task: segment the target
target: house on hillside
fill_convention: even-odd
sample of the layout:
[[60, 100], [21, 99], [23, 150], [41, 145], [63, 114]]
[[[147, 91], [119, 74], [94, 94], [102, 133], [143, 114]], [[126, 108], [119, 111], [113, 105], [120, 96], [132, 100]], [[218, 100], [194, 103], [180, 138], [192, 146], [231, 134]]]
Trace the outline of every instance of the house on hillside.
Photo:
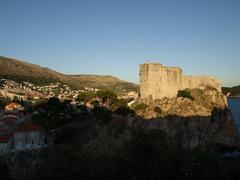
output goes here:
[[28, 123], [20, 127], [15, 131], [14, 132], [13, 136], [14, 138], [14, 148], [17, 149], [22, 149], [35, 148], [42, 147], [42, 146], [44, 143], [44, 131], [42, 127], [31, 122]]
[[0, 138], [0, 154], [5, 153], [11, 150], [13, 146], [13, 134], [11, 133], [9, 133], [5, 135], [1, 135]]
[[22, 108], [21, 104], [16, 103], [12, 102], [14, 103], [10, 103], [5, 106], [5, 111], [9, 112], [12, 111], [22, 111], [23, 110], [23, 106]]

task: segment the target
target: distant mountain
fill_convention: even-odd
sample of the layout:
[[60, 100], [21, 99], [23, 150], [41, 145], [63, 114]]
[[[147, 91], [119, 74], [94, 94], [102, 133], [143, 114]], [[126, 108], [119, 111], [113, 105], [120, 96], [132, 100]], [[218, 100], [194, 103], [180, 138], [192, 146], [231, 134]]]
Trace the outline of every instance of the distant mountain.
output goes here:
[[229, 87], [223, 87], [222, 90], [224, 94], [226, 94], [230, 92], [230, 96], [234, 96], [232, 97], [236, 96], [240, 96], [240, 84], [239, 86]]
[[134, 90], [139, 92], [139, 86], [136, 84], [124, 81], [117, 78], [109, 75], [105, 76], [99, 75], [69, 75], [63, 74], [45, 67], [41, 67], [41, 66], [14, 59], [0, 56], [0, 78], [12, 79], [17, 82], [27, 81], [37, 85], [44, 85], [48, 84], [52, 82], [60, 82], [69, 85], [73, 89], [81, 89], [85, 87], [97, 88], [104, 89], [111, 89], [116, 91], [120, 91], [124, 89], [128, 91]]

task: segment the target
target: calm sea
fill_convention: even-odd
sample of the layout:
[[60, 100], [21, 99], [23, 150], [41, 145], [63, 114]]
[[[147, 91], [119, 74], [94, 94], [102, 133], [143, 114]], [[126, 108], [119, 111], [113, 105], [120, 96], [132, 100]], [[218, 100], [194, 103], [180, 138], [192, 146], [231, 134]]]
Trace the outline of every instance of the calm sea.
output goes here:
[[240, 98], [229, 98], [228, 100], [229, 106], [232, 112], [235, 123], [240, 133]]

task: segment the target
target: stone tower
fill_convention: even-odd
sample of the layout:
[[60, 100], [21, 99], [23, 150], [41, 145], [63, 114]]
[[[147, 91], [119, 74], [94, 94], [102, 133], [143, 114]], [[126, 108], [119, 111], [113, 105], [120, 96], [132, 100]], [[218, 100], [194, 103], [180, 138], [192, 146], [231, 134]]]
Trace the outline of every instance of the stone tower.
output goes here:
[[190, 88], [198, 88], [202, 89], [206, 87], [207, 86], [211, 86], [215, 88], [219, 91], [221, 91], [220, 81], [215, 78], [207, 76], [183, 76], [182, 71], [182, 69], [178, 67], [166, 67], [159, 63], [146, 63], [140, 65], [140, 97], [142, 98], [146, 98], [150, 96], [148, 95], [151, 95], [153, 99], [160, 99], [164, 97], [172, 98], [177, 96], [178, 91], [183, 89]]
[[145, 64], [141, 64], [140, 67], [140, 96], [143, 98], [147, 98], [150, 94], [153, 98], [153, 99], [165, 97], [174, 97], [176, 96], [179, 89], [180, 89], [182, 80], [181, 81], [182, 71], [180, 68], [176, 67], [165, 67], [161, 64], [157, 63], [147, 63]]

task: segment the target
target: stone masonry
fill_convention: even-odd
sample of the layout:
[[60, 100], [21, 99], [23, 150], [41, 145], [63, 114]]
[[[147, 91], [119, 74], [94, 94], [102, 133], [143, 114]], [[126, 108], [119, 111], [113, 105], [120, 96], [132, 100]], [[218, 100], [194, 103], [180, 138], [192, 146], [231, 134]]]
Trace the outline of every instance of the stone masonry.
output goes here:
[[179, 90], [182, 90], [188, 88], [192, 89], [195, 88], [203, 89], [208, 86], [214, 87], [215, 88], [220, 92], [221, 92], [221, 88], [220, 81], [217, 79], [213, 77], [207, 76], [184, 76], [182, 72], [182, 69], [178, 67], [166, 67], [159, 63], [146, 63], [140, 65], [140, 97], [142, 98], [146, 98], [150, 96], [148, 95], [151, 95], [153, 99], [160, 99], [165, 97], [172, 98], [172, 97], [176, 97]]

